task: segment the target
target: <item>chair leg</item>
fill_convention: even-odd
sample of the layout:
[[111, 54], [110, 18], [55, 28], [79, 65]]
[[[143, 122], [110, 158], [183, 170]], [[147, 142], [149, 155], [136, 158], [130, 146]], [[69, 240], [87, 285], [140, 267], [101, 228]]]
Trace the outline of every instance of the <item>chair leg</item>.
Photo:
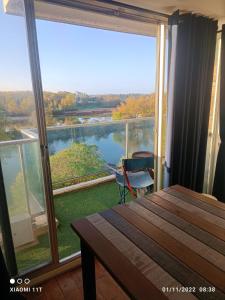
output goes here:
[[126, 201], [126, 190], [125, 186], [123, 187], [122, 188], [119, 184], [119, 186], [120, 200], [118, 204], [124, 204]]
[[123, 190], [122, 192], [121, 187], [122, 186], [118, 185], [119, 188], [120, 200], [118, 204], [122, 204], [123, 202]]
[[154, 185], [153, 184], [147, 187], [147, 193], [152, 193], [154, 189]]
[[126, 190], [124, 185], [123, 190], [123, 204], [125, 204], [126, 200]]

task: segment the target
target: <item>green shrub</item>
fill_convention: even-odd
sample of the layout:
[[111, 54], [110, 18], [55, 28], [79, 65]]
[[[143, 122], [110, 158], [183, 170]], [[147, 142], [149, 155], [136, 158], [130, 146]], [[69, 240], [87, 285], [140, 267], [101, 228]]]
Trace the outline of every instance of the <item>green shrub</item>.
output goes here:
[[[95, 145], [89, 145], [77, 143], [73, 143], [70, 147], [55, 154], [50, 157], [51, 170], [52, 176], [53, 188], [57, 188], [70, 185], [76, 183], [100, 177], [100, 174], [105, 174], [104, 167], [104, 160], [101, 158], [97, 148]], [[86, 180], [83, 178], [88, 178]], [[79, 179], [82, 178], [82, 180]]]

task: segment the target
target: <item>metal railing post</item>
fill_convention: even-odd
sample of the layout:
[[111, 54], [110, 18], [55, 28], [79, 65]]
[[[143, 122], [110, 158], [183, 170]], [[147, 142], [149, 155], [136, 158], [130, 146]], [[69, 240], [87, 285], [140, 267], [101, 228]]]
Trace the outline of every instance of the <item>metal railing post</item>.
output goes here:
[[25, 191], [27, 201], [27, 205], [28, 211], [31, 217], [31, 212], [29, 200], [29, 194], [27, 181], [25, 169], [24, 158], [22, 146], [21, 144], [18, 145], [20, 161], [22, 173], [23, 174], [23, 178]]
[[129, 129], [129, 124], [127, 121], [125, 124], [125, 155], [127, 159], [128, 157], [128, 141], [129, 137], [128, 139]]

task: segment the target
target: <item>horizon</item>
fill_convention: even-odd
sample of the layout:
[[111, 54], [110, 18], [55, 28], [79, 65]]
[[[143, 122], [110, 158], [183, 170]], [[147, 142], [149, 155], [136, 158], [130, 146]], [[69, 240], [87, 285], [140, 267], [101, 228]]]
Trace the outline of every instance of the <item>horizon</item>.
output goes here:
[[[43, 92], [53, 93], [57, 94], [58, 93], [69, 93], [74, 94], [78, 93], [83, 94], [89, 96], [114, 95], [148, 95], [155, 94], [155, 90], [154, 92], [147, 93], [143, 92], [137, 92], [119, 93], [106, 93], [90, 94], [83, 91], [77, 91], [77, 90], [73, 92], [74, 91], [59, 90], [57, 91], [43, 90]], [[29, 90], [0, 90], [0, 93], [21, 93], [19, 92], [27, 93], [25, 92], [33, 93], [33, 90], [31, 89]]]
[[[116, 94], [149, 94], [154, 93], [155, 89], [156, 61], [156, 38], [133, 34], [100, 29], [82, 26], [54, 22], [43, 20], [36, 20], [37, 31], [43, 91], [50, 91], [56, 93], [61, 91], [65, 91], [73, 93], [77, 91], [93, 95]], [[2, 7], [2, 2], [0, 2], [0, 26], [5, 29], [1, 38], [3, 47], [1, 47], [0, 63], [4, 73], [4, 77], [0, 81], [0, 90], [5, 91], [27, 91], [32, 90], [28, 53], [26, 39], [25, 22], [23, 17], [8, 15], [4, 14]]]

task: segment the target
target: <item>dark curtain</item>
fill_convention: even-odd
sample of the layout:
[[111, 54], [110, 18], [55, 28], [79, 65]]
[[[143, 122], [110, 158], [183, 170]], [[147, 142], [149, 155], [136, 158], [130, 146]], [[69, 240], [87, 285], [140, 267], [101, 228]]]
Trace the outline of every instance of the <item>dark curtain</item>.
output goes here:
[[217, 22], [209, 18], [188, 13], [181, 15], [177, 12], [171, 17], [169, 21], [171, 27], [176, 26], [176, 41], [175, 58], [173, 62], [169, 62], [169, 65], [174, 64], [173, 88], [172, 92], [168, 90], [168, 105], [172, 105], [172, 117], [168, 129], [171, 133], [170, 141], [168, 141], [170, 150], [170, 161], [169, 165], [170, 173], [170, 177], [169, 181], [170, 185], [179, 184], [197, 191], [201, 193], [203, 185], [208, 129], [211, 93], [216, 40], [217, 26]]
[[220, 136], [221, 142], [217, 159], [216, 171], [215, 174], [213, 190], [213, 195], [217, 197], [217, 199], [223, 202], [225, 202], [225, 25], [223, 25], [222, 30], [222, 34], [221, 55], [221, 68], [220, 95]]

